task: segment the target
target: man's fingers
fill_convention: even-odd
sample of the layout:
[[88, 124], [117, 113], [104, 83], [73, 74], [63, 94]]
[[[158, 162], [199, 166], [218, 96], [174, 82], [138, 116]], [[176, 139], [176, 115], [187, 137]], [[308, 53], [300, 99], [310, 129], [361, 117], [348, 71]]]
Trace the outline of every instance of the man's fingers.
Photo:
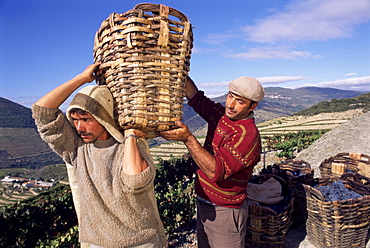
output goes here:
[[183, 128], [185, 127], [185, 123], [184, 125], [181, 121], [176, 121], [175, 123], [178, 127]]

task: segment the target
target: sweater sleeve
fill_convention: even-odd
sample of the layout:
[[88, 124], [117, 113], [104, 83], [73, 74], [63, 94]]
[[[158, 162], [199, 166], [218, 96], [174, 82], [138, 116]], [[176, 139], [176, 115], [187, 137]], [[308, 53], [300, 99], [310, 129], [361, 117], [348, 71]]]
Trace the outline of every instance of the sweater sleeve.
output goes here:
[[72, 164], [72, 162], [75, 158], [78, 145], [79, 141], [79, 138], [75, 130], [62, 112], [61, 110], [42, 107], [34, 104], [32, 106], [32, 116], [34, 119], [39, 133], [41, 137], [44, 141], [48, 143], [52, 150], [58, 154], [66, 162]]
[[225, 109], [220, 103], [216, 103], [207, 97], [205, 96], [203, 91], [198, 91], [194, 96], [188, 103], [188, 105], [192, 107], [196, 113], [197, 112], [207, 123], [214, 123], [224, 115]]
[[123, 183], [131, 190], [133, 190], [139, 192], [147, 187], [148, 187], [148, 185], [152, 183], [154, 179], [156, 171], [156, 168], [153, 163], [152, 156], [151, 158], [149, 147], [146, 141], [142, 139], [138, 139], [138, 145], [141, 156], [145, 159], [148, 165], [148, 166], [145, 170], [138, 174], [134, 175], [129, 175], [122, 172], [123, 174]]

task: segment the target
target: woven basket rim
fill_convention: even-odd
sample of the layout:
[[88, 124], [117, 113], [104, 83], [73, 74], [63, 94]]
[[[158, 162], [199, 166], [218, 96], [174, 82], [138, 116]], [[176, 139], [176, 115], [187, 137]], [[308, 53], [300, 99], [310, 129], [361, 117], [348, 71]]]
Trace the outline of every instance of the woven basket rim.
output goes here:
[[366, 171], [361, 170], [364, 169], [364, 166], [370, 166], [370, 156], [366, 154], [360, 153], [343, 152], [337, 154], [334, 156], [325, 159], [320, 163], [319, 168], [320, 173], [322, 177], [340, 177], [344, 173], [354, 172], [359, 174], [363, 173], [367, 174]]
[[176, 9], [163, 4], [142, 3], [138, 3], [134, 8], [135, 10], [139, 9], [145, 11], [153, 11], [153, 9], [157, 11], [160, 11], [161, 6], [169, 8], [169, 14], [173, 16], [177, 17], [183, 22], [188, 22], [189, 20], [187, 16], [180, 11]]
[[[370, 194], [368, 195], [363, 195], [363, 196], [359, 198], [342, 200], [336, 201], [327, 201], [319, 189], [315, 188], [315, 185], [311, 185], [303, 184], [304, 188], [306, 192], [306, 196], [308, 196], [307, 192], [313, 193], [314, 198], [316, 199], [313, 199], [321, 202], [324, 204], [344, 204], [348, 202], [352, 202], [370, 201]], [[347, 180], [346, 178], [353, 176], [357, 176], [362, 178], [366, 180], [370, 183], [370, 178], [368, 178], [362, 175], [355, 173], [344, 173], [339, 179], [344, 181]], [[317, 181], [323, 180], [320, 184], [326, 185], [333, 182], [338, 180], [338, 178], [339, 177], [327, 177], [323, 178], [318, 178]], [[370, 184], [369, 186], [369, 190], [370, 188]], [[312, 194], [308, 194], [311, 196]]]

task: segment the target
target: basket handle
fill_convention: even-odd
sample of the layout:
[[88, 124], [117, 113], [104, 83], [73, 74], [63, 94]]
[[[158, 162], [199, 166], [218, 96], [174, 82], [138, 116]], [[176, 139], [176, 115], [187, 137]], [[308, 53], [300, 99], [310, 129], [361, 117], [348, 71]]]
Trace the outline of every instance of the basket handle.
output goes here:
[[307, 199], [311, 198], [312, 199], [316, 199], [325, 202], [327, 201], [323, 195], [320, 190], [317, 189], [312, 186], [304, 184], [303, 183], [303, 187], [304, 187]]
[[352, 177], [353, 179], [353, 181], [359, 182], [361, 180], [365, 180], [369, 185], [370, 188], [370, 178], [357, 173], [346, 173], [342, 175], [341, 175], [340, 179], [343, 180], [348, 180], [348, 178]]
[[343, 180], [351, 187], [356, 189], [356, 192], [361, 194], [362, 195], [370, 195], [370, 178], [367, 177], [360, 174], [354, 173], [347, 173], [341, 176], [341, 180]]
[[[155, 11], [160, 12], [160, 9], [162, 4], [156, 4], [144, 3], [140, 3], [135, 6], [134, 9], [140, 9], [144, 11]], [[180, 22], [188, 22], [188, 20], [187, 16], [183, 14], [183, 13], [171, 7], [169, 7], [169, 14], [178, 18], [182, 21]]]

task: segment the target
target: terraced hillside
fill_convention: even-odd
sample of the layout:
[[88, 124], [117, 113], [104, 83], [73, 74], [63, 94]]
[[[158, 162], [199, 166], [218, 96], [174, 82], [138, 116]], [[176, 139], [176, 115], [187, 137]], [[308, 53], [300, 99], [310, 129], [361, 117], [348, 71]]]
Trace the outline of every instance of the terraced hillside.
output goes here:
[[17, 203], [18, 201], [22, 201], [29, 198], [30, 197], [38, 194], [40, 192], [35, 192], [35, 191], [22, 188], [23, 187], [15, 188], [9, 187], [5, 185], [1, 184], [0, 185], [0, 206]]
[[[341, 112], [329, 113], [322, 113], [310, 116], [286, 116], [277, 118], [257, 124], [258, 129], [260, 130], [261, 136], [281, 133], [296, 132], [306, 130], [330, 130], [346, 122], [351, 119], [361, 116], [363, 113], [363, 109], [354, 109]], [[172, 157], [175, 158], [181, 158], [181, 156], [188, 152], [186, 146], [181, 142], [167, 142], [151, 148], [151, 153], [157, 163], [159, 158], [166, 160]], [[205, 128], [204, 129], [195, 133], [195, 134], [202, 145], [204, 143]]]
[[[317, 115], [307, 116], [289, 116], [281, 117], [261, 123], [257, 124], [262, 136], [267, 135], [288, 132], [293, 132], [303, 130], [318, 130], [323, 129], [330, 130], [337, 126], [347, 122], [349, 120], [362, 115], [363, 113], [361, 109], [357, 110], [350, 110], [342, 112], [330, 113], [322, 113]], [[168, 142], [153, 146], [150, 149], [156, 164], [161, 159], [166, 160], [173, 158], [180, 158], [189, 151], [182, 142]], [[0, 184], [0, 206], [3, 205], [15, 203], [22, 200], [39, 193], [31, 190], [23, 190], [19, 188], [10, 188]], [[37, 176], [44, 177], [49, 174], [60, 179], [63, 178], [63, 175], [55, 176], [56, 172], [51, 173], [50, 171], [42, 172], [48, 168], [47, 166], [37, 174]], [[257, 168], [261, 167], [265, 161], [270, 159], [269, 157], [262, 157], [261, 162], [255, 167]], [[204, 135], [196, 137], [202, 145], [204, 141]], [[61, 168], [64, 168], [64, 165], [60, 165]], [[271, 159], [275, 159], [273, 156]]]
[[[47, 182], [54, 181], [55, 187], [59, 184], [68, 184], [68, 179], [66, 170], [64, 162], [61, 164], [54, 164], [43, 167], [39, 169], [13, 168], [0, 169], [0, 180], [9, 175], [13, 177], [25, 178], [26, 179], [46, 181]], [[13, 183], [8, 183], [1, 181], [0, 184], [0, 207], [9, 204], [13, 204], [26, 199], [33, 196], [37, 195], [47, 189], [46, 188], [34, 187], [26, 188], [20, 185], [21, 183], [17, 182]]]
[[[174, 142], [167, 142], [150, 148], [150, 151], [153, 156], [154, 162], [157, 163], [160, 159], [164, 160], [168, 160], [171, 158], [180, 158], [189, 151], [187, 150], [186, 146], [181, 142], [176, 142], [178, 141]], [[203, 137], [197, 137], [198, 141], [202, 144], [203, 144], [205, 138]]]
[[344, 123], [351, 119], [358, 117], [363, 114], [363, 109], [354, 109], [341, 112], [327, 113], [321, 113], [316, 115], [306, 116], [295, 116], [297, 115], [281, 117], [257, 124], [257, 126], [260, 131], [261, 135], [275, 134], [279, 133], [294, 132], [302, 130], [331, 130], [339, 125]]

